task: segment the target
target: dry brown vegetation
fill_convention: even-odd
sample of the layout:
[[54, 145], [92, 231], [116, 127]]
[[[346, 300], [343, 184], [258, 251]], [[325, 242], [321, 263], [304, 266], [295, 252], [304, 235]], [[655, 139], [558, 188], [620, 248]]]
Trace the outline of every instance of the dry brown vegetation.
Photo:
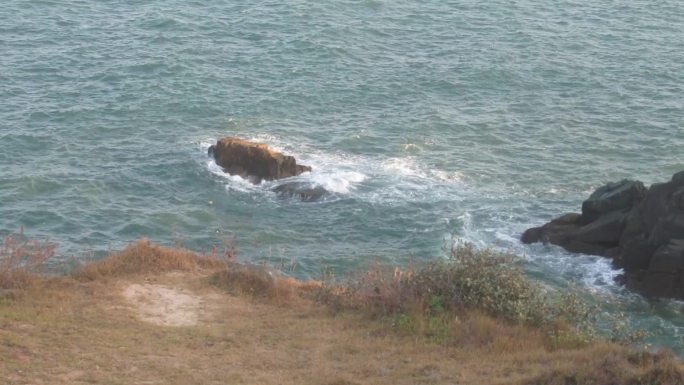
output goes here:
[[203, 255], [181, 248], [169, 248], [156, 245], [145, 239], [141, 239], [118, 252], [113, 253], [101, 261], [87, 264], [77, 269], [73, 275], [76, 279], [87, 280], [93, 280], [103, 277], [119, 277], [125, 275], [159, 273], [171, 271], [194, 271], [200, 269], [217, 269], [226, 265], [215, 255]]
[[245, 295], [267, 301], [272, 304], [290, 305], [294, 302], [303, 299], [321, 288], [321, 283], [313, 281], [300, 281], [286, 276], [276, 270], [266, 266], [231, 263], [226, 265], [226, 268], [216, 272], [209, 277], [210, 284], [221, 288], [234, 295]]
[[18, 232], [12, 233], [4, 237], [0, 244], [0, 290], [26, 289], [42, 278], [38, 273], [40, 268], [54, 255], [56, 245], [48, 240], [41, 241], [30, 239], [25, 236], [22, 228]]
[[[298, 282], [267, 268], [234, 264], [214, 254], [201, 255], [185, 250], [161, 247], [143, 240], [101, 261], [82, 267], [73, 276], [38, 280], [20, 298], [0, 297], [0, 376], [6, 384], [412, 384], [627, 385], [684, 384], [682, 363], [668, 352], [650, 353], [599, 340], [576, 338], [580, 331], [572, 317], [541, 321], [526, 309], [527, 288], [511, 270], [501, 270], [520, 291], [505, 293], [473, 283], [474, 275], [460, 282], [470, 284], [468, 296], [455, 297], [443, 291], [461, 287], [454, 275], [448, 287], [440, 279], [431, 283], [423, 274], [437, 274], [435, 266], [408, 272], [374, 267], [357, 279], [333, 285]], [[177, 311], [194, 312], [193, 322], [168, 327], [143, 314], [147, 304], [163, 316]], [[197, 303], [185, 308], [157, 306], [159, 289], [168, 295], [184, 295]], [[478, 306], [474, 296], [476, 292], [511, 302], [504, 306]], [[126, 295], [131, 287], [143, 288], [134, 304]], [[479, 274], [494, 274], [494, 264], [484, 265]], [[438, 273], [456, 274], [456, 269]]]

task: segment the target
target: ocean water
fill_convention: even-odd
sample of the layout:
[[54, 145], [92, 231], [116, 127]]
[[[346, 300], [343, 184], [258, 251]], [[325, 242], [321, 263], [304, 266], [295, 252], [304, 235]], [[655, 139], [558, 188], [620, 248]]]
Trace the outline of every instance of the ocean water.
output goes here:
[[[629, 177], [649, 183], [667, 180], [684, 165], [684, 4], [677, 1], [436, 1], [343, 0], [242, 2], [229, 0], [189, 1], [6, 0], [0, 3], [0, 234], [24, 227], [31, 237], [48, 237], [59, 244], [59, 256], [101, 255], [141, 237], [204, 251], [233, 236], [240, 260], [287, 265], [297, 277], [315, 278], [331, 267], [342, 275], [374, 260], [395, 264], [443, 257], [452, 239], [519, 252], [530, 275], [552, 287], [581, 289], [602, 304], [604, 311], [624, 311], [633, 325], [655, 333], [650, 341], [684, 352], [684, 305], [673, 301], [648, 302], [616, 285], [608, 261], [599, 257], [571, 255], [553, 246], [524, 246], [517, 240], [522, 231], [567, 211], [578, 211], [582, 200], [603, 183]], [[205, 153], [209, 145], [227, 134], [260, 141], [292, 155], [315, 170], [295, 179], [325, 188], [330, 194], [315, 203], [279, 197], [270, 191], [279, 181], [255, 186], [223, 173]]]

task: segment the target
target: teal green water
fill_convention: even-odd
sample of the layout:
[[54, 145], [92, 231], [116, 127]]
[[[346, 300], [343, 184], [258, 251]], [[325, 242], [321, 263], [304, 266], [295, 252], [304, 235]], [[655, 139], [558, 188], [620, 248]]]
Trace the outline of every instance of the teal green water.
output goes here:
[[[604, 311], [626, 310], [633, 324], [660, 334], [651, 340], [684, 351], [684, 305], [674, 302], [649, 303], [613, 284], [609, 262], [597, 257], [573, 256], [551, 246], [523, 246], [516, 240], [523, 230], [567, 211], [578, 210], [582, 200], [602, 183], [627, 177], [655, 183], [684, 168], [684, 4], [676, 1], [436, 1], [267, 1], [256, 4], [234, 1], [98, 1], [92, 0], [34, 1], [11, 0], [0, 3], [0, 233], [25, 227], [29, 236], [48, 236], [59, 243], [61, 256], [119, 248], [143, 235], [167, 245], [178, 242], [203, 251], [234, 234], [241, 260], [295, 264], [298, 277], [317, 277], [322, 268], [350, 271], [373, 259], [395, 263], [440, 257], [452, 237], [526, 254], [528, 273], [555, 288], [580, 287], [607, 304]], [[277, 182], [254, 186], [223, 174], [205, 153], [218, 136], [235, 135], [264, 142], [294, 155], [315, 169], [298, 180], [325, 187], [331, 194], [316, 203], [279, 198], [269, 191]]]

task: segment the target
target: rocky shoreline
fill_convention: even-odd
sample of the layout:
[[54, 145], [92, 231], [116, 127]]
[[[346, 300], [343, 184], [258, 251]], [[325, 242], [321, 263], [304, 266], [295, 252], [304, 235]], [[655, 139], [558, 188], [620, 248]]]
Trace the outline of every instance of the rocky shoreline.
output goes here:
[[612, 259], [615, 267], [624, 269], [624, 274], [618, 279], [630, 289], [649, 297], [658, 297], [684, 299], [684, 171], [674, 174], [670, 182], [656, 183], [647, 188], [641, 181], [625, 180], [607, 184], [596, 190], [582, 205], [581, 213], [567, 213], [541, 226], [528, 229], [520, 236], [523, 243], [543, 242], [558, 245], [571, 252], [604, 256]]

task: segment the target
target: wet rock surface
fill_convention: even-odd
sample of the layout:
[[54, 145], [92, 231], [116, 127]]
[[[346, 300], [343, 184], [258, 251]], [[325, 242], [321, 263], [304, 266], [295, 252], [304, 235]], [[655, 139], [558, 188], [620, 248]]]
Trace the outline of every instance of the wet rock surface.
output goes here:
[[277, 186], [271, 190], [279, 196], [286, 198], [295, 198], [307, 202], [312, 202], [320, 200], [329, 194], [327, 190], [321, 186], [305, 182], [288, 182]]

